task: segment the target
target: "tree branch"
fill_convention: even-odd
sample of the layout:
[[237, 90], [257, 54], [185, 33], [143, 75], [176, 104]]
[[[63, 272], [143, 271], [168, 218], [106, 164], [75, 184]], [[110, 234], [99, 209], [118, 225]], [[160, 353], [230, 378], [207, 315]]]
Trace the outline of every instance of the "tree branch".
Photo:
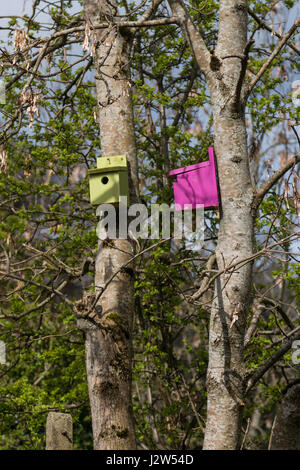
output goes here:
[[254, 371], [248, 380], [246, 391], [246, 395], [255, 385], [272, 366], [290, 350], [294, 341], [300, 339], [300, 325], [293, 332], [289, 333], [289, 339], [285, 340], [281, 348], [276, 351], [271, 358], [270, 358], [261, 366]]
[[[63, 37], [59, 39], [56, 43], [51, 46], [47, 46], [47, 50], [43, 51], [43, 56], [53, 52], [62, 47], [66, 44], [67, 39], [66, 35], [62, 35]], [[13, 84], [19, 80], [22, 76], [28, 72], [28, 70], [26, 69], [22, 69], [19, 73], [14, 76], [10, 82], [6, 85], [6, 90], [10, 89]], [[36, 66], [36, 64], [40, 59], [41, 54], [39, 52], [31, 61], [29, 67], [29, 69]], [[51, 41], [50, 40], [48, 36], [48, 41], [45, 41], [45, 37], [41, 42], [45, 42], [47, 43]]]
[[254, 40], [250, 39], [246, 45], [245, 50], [244, 56], [242, 59], [241, 65], [241, 69], [238, 81], [237, 82], [236, 89], [234, 97], [234, 103], [237, 107], [240, 102], [241, 94], [244, 83], [245, 76], [247, 68], [248, 61], [250, 49], [254, 42]]
[[115, 271], [107, 281], [103, 287], [101, 286], [94, 286], [100, 290], [96, 292], [96, 296], [94, 302], [92, 303], [91, 310], [92, 311], [95, 307], [100, 298], [109, 285], [119, 273], [132, 263], [135, 259], [139, 257], [145, 253], [153, 249], [157, 246], [169, 240], [171, 240], [171, 237], [168, 238], [160, 240], [149, 247], [143, 250], [138, 252], [137, 254], [133, 256], [126, 262]]
[[150, 6], [143, 14], [138, 21], [139, 23], [143, 23], [145, 21], [150, 19], [153, 14], [157, 9], [162, 2], [164, 0], [153, 0], [152, 4]]
[[[300, 234], [292, 234], [282, 239], [271, 245], [265, 247], [252, 255], [245, 258], [239, 260], [224, 267], [224, 269], [217, 271], [209, 280], [205, 281], [205, 288], [201, 286], [190, 298], [190, 302], [192, 303], [205, 293], [209, 288], [214, 281], [220, 276], [225, 273], [229, 273], [231, 275], [236, 270], [241, 268], [248, 263], [251, 262], [260, 256], [262, 256], [266, 253], [268, 253], [270, 249], [283, 243], [289, 240], [291, 241], [294, 237], [298, 238]], [[210, 259], [213, 260], [212, 256]]]

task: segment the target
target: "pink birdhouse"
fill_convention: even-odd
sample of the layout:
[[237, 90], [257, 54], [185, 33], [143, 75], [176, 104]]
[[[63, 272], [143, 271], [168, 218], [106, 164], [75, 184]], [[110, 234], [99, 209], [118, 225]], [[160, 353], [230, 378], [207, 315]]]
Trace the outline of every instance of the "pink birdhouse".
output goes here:
[[174, 195], [175, 203], [178, 210], [183, 210], [185, 204], [190, 204], [195, 209], [197, 204], [202, 204], [207, 209], [218, 207], [219, 203], [215, 164], [213, 148], [209, 146], [208, 150], [209, 154], [209, 160], [207, 161], [173, 170], [169, 174], [170, 177], [176, 177], [176, 181], [173, 182]]

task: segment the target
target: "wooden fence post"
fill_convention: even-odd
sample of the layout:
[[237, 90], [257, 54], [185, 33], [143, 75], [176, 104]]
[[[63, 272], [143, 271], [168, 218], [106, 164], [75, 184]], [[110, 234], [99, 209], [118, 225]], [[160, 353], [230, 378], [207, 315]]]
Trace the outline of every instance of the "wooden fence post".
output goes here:
[[46, 450], [73, 450], [73, 428], [72, 417], [70, 414], [57, 412], [49, 412], [48, 414], [46, 426]]

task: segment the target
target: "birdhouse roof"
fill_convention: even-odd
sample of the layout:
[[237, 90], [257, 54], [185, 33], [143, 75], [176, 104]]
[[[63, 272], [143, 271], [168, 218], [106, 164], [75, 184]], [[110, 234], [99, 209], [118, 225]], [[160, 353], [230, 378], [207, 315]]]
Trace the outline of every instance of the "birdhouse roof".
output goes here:
[[101, 157], [97, 158], [97, 168], [89, 170], [88, 171], [89, 174], [105, 173], [112, 172], [126, 171], [127, 169], [127, 158], [125, 154], [123, 155], [112, 156], [106, 157]]

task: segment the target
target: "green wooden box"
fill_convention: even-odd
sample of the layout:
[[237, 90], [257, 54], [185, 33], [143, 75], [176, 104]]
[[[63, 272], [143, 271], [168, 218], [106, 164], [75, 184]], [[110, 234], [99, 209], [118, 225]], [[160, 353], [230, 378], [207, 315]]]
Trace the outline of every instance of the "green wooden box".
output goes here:
[[91, 205], [92, 204], [119, 203], [119, 196], [125, 196], [129, 199], [128, 180], [127, 155], [116, 155], [118, 156], [103, 157], [97, 158], [97, 168], [88, 171], [89, 176], [90, 196]]

